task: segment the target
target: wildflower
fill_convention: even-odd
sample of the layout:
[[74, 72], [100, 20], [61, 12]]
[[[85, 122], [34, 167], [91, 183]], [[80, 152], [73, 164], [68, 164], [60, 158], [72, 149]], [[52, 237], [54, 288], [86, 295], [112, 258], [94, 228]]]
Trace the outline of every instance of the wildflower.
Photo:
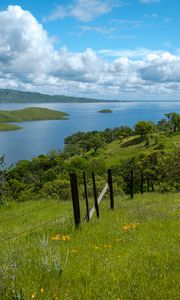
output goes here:
[[59, 240], [66, 241], [70, 240], [70, 236], [66, 235], [64, 235], [61, 237], [58, 233], [57, 235], [53, 237], [54, 236], [51, 236], [51, 240], [56, 240], [61, 241]]
[[76, 249], [72, 249], [71, 252], [73, 253], [77, 253], [79, 251]]
[[60, 240], [60, 237], [58, 233], [55, 237], [51, 236], [51, 240]]
[[33, 293], [31, 297], [33, 300], [35, 298], [35, 294]]
[[112, 246], [110, 243], [108, 246], [111, 250]]
[[100, 248], [98, 246], [94, 246], [94, 249], [97, 250]]
[[44, 293], [44, 288], [41, 288], [40, 291], [42, 293]]
[[140, 224], [138, 223], [134, 224], [130, 223], [131, 224], [127, 224], [123, 226], [123, 230], [126, 231], [133, 229], [134, 229]]
[[118, 241], [116, 242], [122, 241], [122, 239], [120, 238], [115, 239]]
[[63, 237], [62, 235], [62, 240], [65, 241], [66, 241], [70, 240], [70, 236], [66, 235], [64, 235]]

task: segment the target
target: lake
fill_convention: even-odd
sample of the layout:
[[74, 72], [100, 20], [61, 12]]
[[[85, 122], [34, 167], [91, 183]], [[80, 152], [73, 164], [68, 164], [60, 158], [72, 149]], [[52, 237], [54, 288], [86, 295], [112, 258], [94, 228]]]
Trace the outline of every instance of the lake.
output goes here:
[[[72, 103], [30, 104], [0, 104], [0, 109], [5, 110], [10, 110], [28, 107], [46, 107], [52, 109], [66, 112], [70, 114], [69, 120], [34, 121], [18, 123], [13, 123], [23, 127], [23, 129], [21, 130], [5, 132], [0, 132], [0, 155], [5, 155], [6, 166], [13, 164], [22, 159], [30, 159], [35, 156], [42, 154], [45, 154], [52, 150], [62, 150], [64, 146], [64, 138], [78, 131], [105, 130], [103, 129], [117, 127], [123, 125], [132, 126], [139, 120], [157, 121], [163, 118], [165, 113], [174, 112], [180, 113], [180, 102], [172, 102], [129, 102], [94, 103]], [[111, 109], [113, 113], [98, 113], [97, 111], [103, 109]]]

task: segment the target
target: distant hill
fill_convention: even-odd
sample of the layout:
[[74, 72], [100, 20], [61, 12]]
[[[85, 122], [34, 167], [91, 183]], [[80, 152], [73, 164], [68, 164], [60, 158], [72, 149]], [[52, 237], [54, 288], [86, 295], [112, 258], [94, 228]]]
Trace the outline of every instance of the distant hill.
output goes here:
[[45, 108], [32, 107], [28, 107], [30, 108], [27, 108], [19, 110], [8, 111], [0, 110], [0, 122], [19, 122], [26, 121], [45, 120], [53, 120], [68, 119], [66, 118], [70, 115], [64, 112], [61, 112]]
[[[84, 103], [104, 102], [108, 102], [110, 101], [101, 100], [86, 98], [75, 97], [71, 96], [59, 95], [50, 95], [38, 93], [29, 92], [19, 91], [8, 89], [0, 89], [0, 103], [56, 103]], [[119, 102], [117, 101], [112, 101], [115, 102]]]
[[12, 124], [7, 124], [10, 122], [34, 121], [39, 120], [64, 120], [68, 119], [69, 114], [66, 113], [45, 108], [31, 107], [19, 110], [8, 111], [0, 110], [0, 131], [4, 131], [15, 130], [21, 129], [22, 127]]

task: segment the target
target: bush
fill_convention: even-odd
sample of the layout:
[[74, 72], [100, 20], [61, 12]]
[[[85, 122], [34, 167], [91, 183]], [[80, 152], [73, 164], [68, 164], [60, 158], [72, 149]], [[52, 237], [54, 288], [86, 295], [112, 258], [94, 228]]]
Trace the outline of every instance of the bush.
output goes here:
[[65, 180], [60, 179], [56, 179], [56, 180], [46, 183], [41, 190], [41, 194], [46, 197], [48, 196], [51, 197], [58, 199], [63, 200], [65, 201], [70, 199], [71, 195], [70, 184], [69, 180], [63, 179]]

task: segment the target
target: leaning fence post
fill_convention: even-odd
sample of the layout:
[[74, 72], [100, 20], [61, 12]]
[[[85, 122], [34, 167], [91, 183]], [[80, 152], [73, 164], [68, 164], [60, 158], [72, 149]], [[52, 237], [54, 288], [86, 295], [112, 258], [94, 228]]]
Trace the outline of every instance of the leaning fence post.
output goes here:
[[132, 198], [133, 200], [134, 194], [134, 173], [132, 169], [131, 171], [130, 184], [131, 200]]
[[141, 175], [141, 194], [145, 193], [144, 192], [144, 184], [143, 186], [144, 182], [144, 177], [142, 172]]
[[96, 187], [95, 176], [94, 172], [92, 172], [92, 176], [93, 186], [94, 197], [94, 201], [96, 212], [97, 217], [99, 218], [99, 207], [97, 199], [97, 192]]
[[108, 169], [108, 182], [110, 194], [110, 205], [111, 209], [114, 209], [114, 202], [113, 187], [112, 174], [112, 170], [110, 169]]
[[80, 223], [80, 214], [79, 197], [78, 189], [77, 178], [76, 173], [71, 173], [70, 176], [71, 188], [72, 198], [73, 206], [74, 216], [75, 226], [78, 227]]
[[89, 215], [89, 206], [88, 199], [88, 195], [87, 182], [86, 173], [84, 170], [83, 174], [84, 186], [84, 190], [86, 203], [87, 217], [88, 222], [90, 218]]

